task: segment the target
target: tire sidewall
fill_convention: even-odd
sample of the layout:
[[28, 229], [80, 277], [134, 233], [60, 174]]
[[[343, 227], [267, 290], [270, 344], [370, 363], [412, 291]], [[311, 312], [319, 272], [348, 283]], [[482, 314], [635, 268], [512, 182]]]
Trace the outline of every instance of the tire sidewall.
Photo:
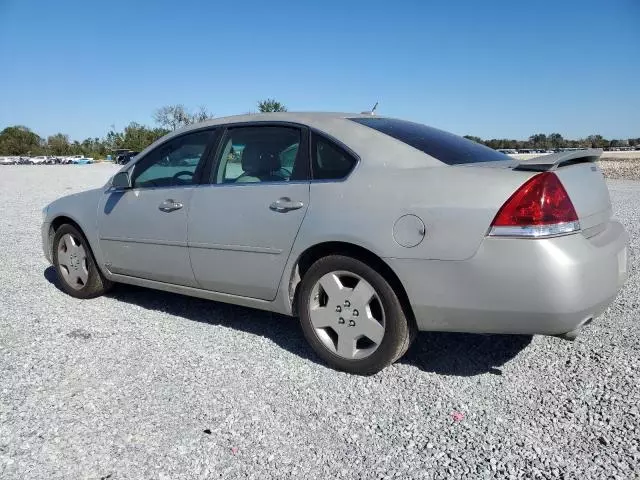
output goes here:
[[[97, 296], [96, 288], [100, 282], [99, 273], [90, 247], [84, 235], [78, 229], [71, 225], [65, 224], [60, 227], [56, 232], [52, 244], [52, 255], [53, 265], [56, 270], [60, 287], [68, 294], [76, 298], [86, 299]], [[75, 289], [69, 285], [62, 275], [58, 260], [58, 245], [61, 239], [65, 234], [69, 234], [78, 239], [85, 250], [87, 257], [88, 276], [87, 283], [80, 289]]]
[[[340, 255], [332, 255], [320, 259], [311, 266], [304, 276], [298, 298], [298, 310], [304, 335], [315, 351], [323, 360], [334, 368], [352, 373], [367, 375], [375, 373], [392, 363], [397, 357], [409, 334], [408, 324], [400, 303], [393, 289], [380, 273], [357, 259]], [[309, 300], [314, 286], [322, 276], [333, 271], [344, 271], [353, 273], [358, 275], [371, 284], [378, 296], [384, 310], [385, 320], [385, 331], [383, 339], [378, 348], [369, 356], [362, 359], [352, 360], [341, 357], [327, 349], [318, 337], [310, 320]]]

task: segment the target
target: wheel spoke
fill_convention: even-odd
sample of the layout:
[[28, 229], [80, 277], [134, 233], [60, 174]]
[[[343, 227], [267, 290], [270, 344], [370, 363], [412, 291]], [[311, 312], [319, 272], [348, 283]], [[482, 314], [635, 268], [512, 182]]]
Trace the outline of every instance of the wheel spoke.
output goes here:
[[60, 264], [60, 269], [59, 269], [65, 279], [65, 280], [69, 281], [69, 270], [67, 266], [62, 264]]
[[375, 294], [372, 286], [367, 282], [361, 279], [351, 293], [350, 297], [351, 299], [351, 304], [355, 307], [364, 309], [368, 305]]
[[336, 274], [332, 272], [323, 276], [319, 281], [320, 285], [326, 294], [329, 299], [329, 303], [335, 302], [340, 300], [343, 295], [344, 288], [339, 278]]
[[358, 329], [359, 333], [366, 337], [373, 342], [377, 344], [380, 344], [384, 336], [385, 329], [377, 320], [368, 315], [363, 317], [358, 323]]
[[332, 307], [318, 307], [310, 309], [310, 317], [312, 325], [316, 328], [322, 328], [334, 325], [336, 315], [335, 311], [330, 308]]
[[336, 350], [339, 355], [346, 358], [353, 358], [355, 351], [355, 339], [353, 335], [343, 330], [339, 333], [338, 337], [337, 348]]
[[83, 286], [87, 284], [88, 278], [88, 271], [85, 265], [85, 262], [83, 261], [80, 267], [77, 272], [77, 276], [81, 281]]
[[65, 251], [59, 248], [57, 257], [58, 259], [58, 263], [67, 267], [68, 268], [70, 264], [70, 255], [69, 250]]
[[67, 234], [63, 236], [63, 242], [67, 253], [70, 253], [70, 251], [73, 247], [74, 246], [73, 241], [70, 235]]

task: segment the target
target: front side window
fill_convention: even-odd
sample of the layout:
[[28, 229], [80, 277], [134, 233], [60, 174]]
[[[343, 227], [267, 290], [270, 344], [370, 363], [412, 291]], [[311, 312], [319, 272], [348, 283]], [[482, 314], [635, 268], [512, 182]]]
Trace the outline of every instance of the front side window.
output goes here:
[[274, 126], [259, 126], [255, 127], [238, 127], [229, 129], [222, 141], [222, 146], [218, 161], [218, 168], [213, 174], [212, 182], [217, 184], [283, 182], [307, 179], [306, 156], [300, 147], [301, 141], [301, 132], [298, 128]]
[[165, 187], [189, 185], [195, 183], [197, 172], [204, 162], [204, 153], [212, 137], [212, 131], [203, 131], [184, 135], [166, 142], [148, 154], [135, 165], [133, 175], [133, 188]]
[[337, 180], [345, 178], [351, 171], [357, 162], [356, 159], [342, 148], [324, 137], [314, 134], [312, 142], [312, 174], [314, 180]]

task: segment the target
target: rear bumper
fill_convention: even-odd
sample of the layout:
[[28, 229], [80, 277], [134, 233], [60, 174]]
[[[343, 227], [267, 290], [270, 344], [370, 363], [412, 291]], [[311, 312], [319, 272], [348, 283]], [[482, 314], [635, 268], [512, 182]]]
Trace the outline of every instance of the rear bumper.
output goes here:
[[405, 287], [420, 330], [484, 333], [533, 334], [561, 335], [574, 330], [602, 313], [613, 300], [626, 280], [628, 273], [627, 234], [620, 222], [612, 221], [602, 233], [588, 239], [580, 233], [555, 238], [534, 240], [522, 239], [486, 238], [474, 257], [464, 261], [448, 261], [401, 259], [385, 259], [399, 277]]

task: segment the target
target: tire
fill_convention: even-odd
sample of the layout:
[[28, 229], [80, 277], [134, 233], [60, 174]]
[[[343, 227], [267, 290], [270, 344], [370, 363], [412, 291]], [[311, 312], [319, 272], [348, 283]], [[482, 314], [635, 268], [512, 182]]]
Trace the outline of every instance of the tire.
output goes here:
[[[305, 274], [302, 280], [298, 300], [298, 308], [302, 329], [306, 339], [321, 359], [335, 369], [359, 375], [370, 375], [378, 372], [396, 361], [406, 352], [415, 336], [415, 327], [406, 316], [398, 297], [390, 285], [380, 273], [361, 261], [351, 257], [340, 255], [331, 255], [317, 260]], [[372, 295], [371, 300], [365, 305], [362, 300]], [[364, 311], [361, 315], [357, 307]]]
[[52, 251], [53, 264], [59, 279], [61, 288], [68, 294], [76, 298], [85, 299], [94, 298], [102, 295], [112, 288], [112, 282], [105, 278], [97, 266], [88, 242], [83, 234], [75, 226], [68, 224], [64, 224], [58, 228], [54, 235]]

